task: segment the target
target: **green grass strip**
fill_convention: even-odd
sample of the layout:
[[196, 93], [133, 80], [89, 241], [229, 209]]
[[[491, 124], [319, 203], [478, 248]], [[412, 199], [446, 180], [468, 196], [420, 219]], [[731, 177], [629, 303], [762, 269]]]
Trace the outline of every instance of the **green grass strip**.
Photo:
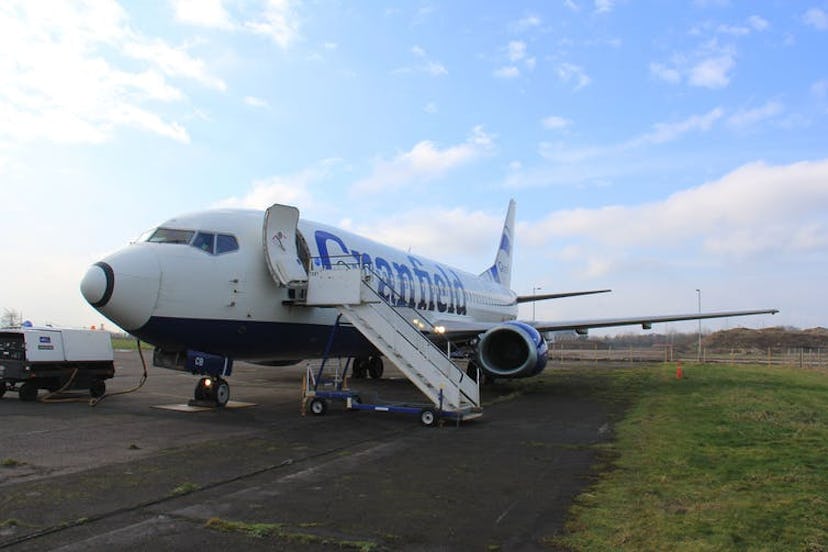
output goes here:
[[624, 419], [616, 426], [617, 440], [609, 449], [610, 466], [595, 485], [577, 499], [564, 536], [545, 539], [549, 545], [579, 550], [828, 550], [828, 373], [790, 368], [756, 366], [690, 365], [684, 367], [685, 378], [677, 381], [674, 364], [602, 372], [612, 383], [604, 392], [611, 398], [619, 398], [618, 389], [623, 389], [632, 405]]

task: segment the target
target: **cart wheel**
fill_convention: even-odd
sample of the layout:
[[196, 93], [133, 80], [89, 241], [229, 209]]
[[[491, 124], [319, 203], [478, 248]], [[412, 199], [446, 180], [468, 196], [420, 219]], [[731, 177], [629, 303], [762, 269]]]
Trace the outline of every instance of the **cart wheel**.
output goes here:
[[18, 392], [20, 400], [25, 401], [34, 401], [37, 399], [38, 391], [38, 386], [31, 382], [24, 382], [20, 387]]
[[383, 362], [380, 356], [370, 357], [368, 364], [368, 373], [372, 379], [379, 379], [382, 377], [384, 370]]
[[214, 387], [215, 399], [217, 406], [224, 407], [228, 403], [230, 395], [230, 388], [228, 383], [224, 380], [219, 378], [214, 383]]
[[90, 384], [89, 391], [91, 398], [99, 398], [103, 396], [106, 392], [106, 385], [104, 380], [95, 380]]
[[420, 422], [425, 426], [430, 427], [434, 427], [437, 423], [438, 419], [437, 412], [433, 409], [427, 408], [420, 411]]
[[203, 376], [198, 382], [195, 388], [194, 393], [194, 399], [197, 401], [205, 401], [210, 399], [210, 394], [208, 386], [209, 378]]
[[326, 414], [327, 410], [327, 404], [325, 400], [318, 398], [314, 398], [310, 403], [310, 411], [312, 415], [317, 416], [321, 416]]

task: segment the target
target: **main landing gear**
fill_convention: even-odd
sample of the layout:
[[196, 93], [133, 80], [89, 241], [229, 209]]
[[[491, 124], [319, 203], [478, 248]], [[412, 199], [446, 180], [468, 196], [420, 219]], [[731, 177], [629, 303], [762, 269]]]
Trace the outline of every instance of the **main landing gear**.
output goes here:
[[383, 376], [384, 368], [382, 358], [378, 356], [372, 356], [370, 357], [359, 357], [355, 358], [352, 372], [355, 379], [365, 379], [368, 375], [373, 379], [379, 379]]
[[221, 377], [202, 377], [198, 382], [195, 388], [194, 395], [195, 402], [210, 402], [219, 407], [224, 407], [230, 399], [230, 390], [229, 383]]

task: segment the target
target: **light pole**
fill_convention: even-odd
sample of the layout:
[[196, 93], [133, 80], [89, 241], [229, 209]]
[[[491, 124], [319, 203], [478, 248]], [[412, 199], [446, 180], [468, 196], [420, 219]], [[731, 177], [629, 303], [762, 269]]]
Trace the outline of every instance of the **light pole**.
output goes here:
[[[533, 310], [532, 316], [532, 320], [535, 321], [535, 307], [536, 301], [533, 300], [532, 304]], [[542, 289], [542, 287], [538, 286], [532, 288], [532, 293], [533, 297], [535, 296], [536, 292], [537, 291]]]
[[[702, 338], [701, 329], [701, 318], [699, 318], [698, 323], [698, 342], [697, 361], [701, 363], [701, 342]], [[697, 288], [696, 290], [698, 298], [698, 310], [700, 316], [701, 314], [701, 290]]]

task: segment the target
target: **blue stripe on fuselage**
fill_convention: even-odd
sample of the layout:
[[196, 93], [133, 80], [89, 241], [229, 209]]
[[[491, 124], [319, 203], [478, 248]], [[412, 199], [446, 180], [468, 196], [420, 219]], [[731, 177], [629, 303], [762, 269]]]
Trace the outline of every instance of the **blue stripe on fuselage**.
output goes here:
[[[152, 317], [143, 327], [131, 333], [143, 341], [170, 351], [190, 349], [217, 354], [239, 359], [297, 360], [303, 358], [318, 358], [322, 356], [332, 328], [328, 325], [303, 324], [280, 322], [157, 317]], [[349, 324], [338, 328], [331, 355], [335, 357], [356, 356], [366, 356], [377, 354], [373, 345]]]

